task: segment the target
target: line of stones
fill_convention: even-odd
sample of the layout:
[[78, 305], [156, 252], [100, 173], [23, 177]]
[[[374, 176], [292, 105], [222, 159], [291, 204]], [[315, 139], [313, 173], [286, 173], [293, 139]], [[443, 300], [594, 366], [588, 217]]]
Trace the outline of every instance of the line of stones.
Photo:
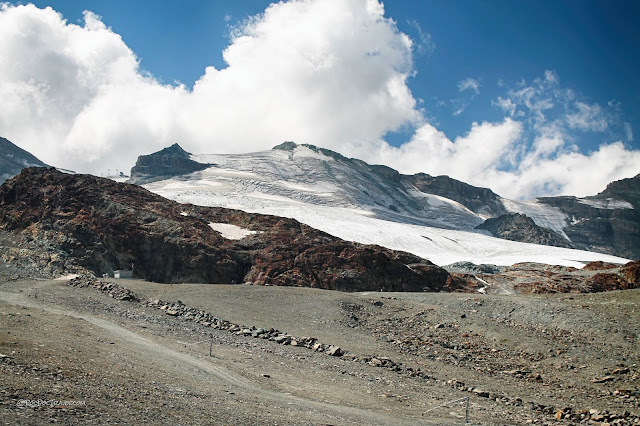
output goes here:
[[323, 352], [331, 356], [343, 356], [344, 352], [337, 345], [329, 345], [318, 342], [316, 338], [310, 337], [306, 337], [298, 338], [273, 328], [257, 328], [254, 326], [248, 327], [236, 324], [231, 322], [214, 316], [202, 310], [195, 309], [184, 304], [180, 301], [172, 302], [163, 301], [158, 299], [144, 302], [145, 305], [162, 310], [167, 315], [198, 323], [206, 327], [210, 327], [216, 329], [229, 331], [237, 335], [249, 336], [269, 340], [284, 345], [299, 346], [311, 349], [318, 352]]
[[[269, 340], [279, 344], [304, 347], [317, 352], [323, 352], [331, 356], [340, 357], [344, 360], [363, 363], [376, 367], [387, 368], [397, 373], [445, 384], [461, 391], [469, 392], [479, 397], [488, 398], [507, 405], [518, 406], [526, 405], [521, 398], [511, 398], [503, 394], [483, 390], [479, 388], [466, 386], [463, 382], [453, 379], [445, 382], [429, 375], [418, 368], [404, 367], [401, 363], [397, 363], [386, 357], [377, 356], [373, 357], [350, 355], [337, 346], [324, 344], [311, 337], [298, 338], [272, 328], [268, 329], [242, 326], [214, 316], [204, 311], [189, 307], [180, 301], [172, 302], [163, 301], [158, 299], [142, 302], [138, 296], [127, 288], [115, 283], [96, 279], [90, 276], [81, 276], [70, 280], [68, 284], [77, 287], [91, 287], [109, 295], [113, 298], [125, 301], [140, 302], [147, 306], [164, 311], [166, 315], [198, 323], [206, 327], [228, 331], [238, 335], [248, 336]], [[599, 412], [592, 410], [573, 411], [570, 407], [562, 409], [529, 402], [531, 410], [549, 415], [554, 415], [558, 421], [562, 419], [581, 422], [598, 419], [615, 420], [614, 424], [627, 425], [640, 425], [640, 418], [631, 415], [627, 412], [619, 415], [605, 411]]]

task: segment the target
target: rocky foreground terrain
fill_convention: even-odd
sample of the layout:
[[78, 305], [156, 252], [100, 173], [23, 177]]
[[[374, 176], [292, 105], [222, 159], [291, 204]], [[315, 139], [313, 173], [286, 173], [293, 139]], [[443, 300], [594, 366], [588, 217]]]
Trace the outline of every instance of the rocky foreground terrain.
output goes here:
[[104, 280], [82, 277], [69, 280], [24, 280], [0, 282], [0, 422], [7, 424], [77, 423], [274, 424], [462, 424], [467, 416], [470, 424], [640, 424], [639, 289], [592, 294], [530, 295], [497, 295], [442, 293], [339, 292], [308, 288], [247, 285], [160, 284], [137, 280]]

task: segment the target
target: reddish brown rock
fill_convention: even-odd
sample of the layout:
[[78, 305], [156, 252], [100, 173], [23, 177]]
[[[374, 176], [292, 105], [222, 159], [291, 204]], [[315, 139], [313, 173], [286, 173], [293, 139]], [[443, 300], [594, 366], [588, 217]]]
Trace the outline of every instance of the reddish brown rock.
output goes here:
[[[198, 282], [229, 283], [252, 282], [256, 284], [292, 285], [344, 290], [437, 291], [443, 289], [449, 276], [446, 271], [426, 260], [411, 254], [374, 246], [344, 241], [291, 219], [249, 213], [229, 209], [181, 204], [163, 198], [135, 185], [125, 184], [89, 175], [72, 175], [45, 168], [24, 169], [21, 174], [0, 187], [0, 228], [19, 237], [36, 238], [48, 252], [63, 258], [68, 269], [85, 268], [99, 275], [134, 265], [134, 276], [158, 282]], [[257, 232], [242, 239], [227, 239], [209, 226], [210, 222], [231, 224]]]
[[599, 292], [617, 290], [624, 290], [629, 289], [629, 285], [623, 278], [616, 274], [612, 273], [597, 273], [587, 281], [593, 292]]
[[636, 260], [628, 263], [622, 268], [623, 273], [626, 280], [632, 288], [636, 288], [640, 287], [640, 260]]
[[615, 269], [621, 267], [619, 266], [621, 265], [612, 263], [600, 261], [596, 261], [588, 263], [584, 266], [583, 270], [591, 271], [596, 270], [606, 270]]
[[481, 288], [485, 286], [482, 282], [477, 279], [473, 274], [450, 272], [449, 277], [447, 280], [445, 287], [447, 291], [452, 292], [457, 292], [476, 293]]

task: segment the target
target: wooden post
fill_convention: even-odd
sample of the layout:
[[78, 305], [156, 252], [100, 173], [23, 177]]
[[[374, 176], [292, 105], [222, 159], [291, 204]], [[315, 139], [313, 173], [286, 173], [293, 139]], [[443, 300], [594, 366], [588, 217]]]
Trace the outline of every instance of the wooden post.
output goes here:
[[469, 403], [470, 399], [468, 396], [466, 399], [466, 407], [465, 420], [465, 424], [469, 423]]

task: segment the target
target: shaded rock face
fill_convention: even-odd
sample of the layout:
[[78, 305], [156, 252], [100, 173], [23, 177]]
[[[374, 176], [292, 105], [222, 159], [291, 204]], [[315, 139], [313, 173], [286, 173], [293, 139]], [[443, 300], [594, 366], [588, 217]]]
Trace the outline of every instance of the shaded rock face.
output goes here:
[[604, 199], [615, 199], [627, 201], [636, 209], [640, 208], [640, 174], [635, 176], [635, 177], [612, 182], [606, 188], [606, 189], [593, 198]]
[[210, 164], [205, 164], [194, 161], [189, 158], [191, 154], [185, 151], [176, 143], [169, 147], [155, 153], [148, 155], [139, 156], [135, 165], [131, 170], [131, 174], [130, 183], [139, 184], [148, 183], [198, 171], [203, 170], [211, 166]]
[[538, 199], [541, 203], [556, 207], [566, 215], [567, 223], [564, 232], [571, 240], [573, 246], [578, 249], [588, 250], [625, 257], [631, 259], [640, 258], [640, 180], [637, 175], [635, 178], [614, 182], [604, 191], [596, 196], [579, 199], [575, 197], [547, 197]]
[[28, 152], [20, 148], [5, 138], [0, 137], [0, 184], [19, 173], [24, 167], [49, 167], [42, 162], [37, 158]]
[[[160, 282], [196, 282], [229, 283], [251, 282], [258, 284], [306, 286], [341, 290], [440, 291], [447, 281], [448, 273], [430, 262], [408, 253], [344, 241], [290, 219], [249, 213], [228, 209], [178, 204], [134, 185], [119, 183], [89, 175], [68, 175], [49, 169], [29, 168], [0, 187], [0, 229], [16, 236], [16, 241], [25, 236], [39, 240], [42, 250], [56, 254], [55, 259], [64, 258], [67, 270], [85, 268], [99, 275], [134, 264], [134, 276]], [[231, 224], [256, 232], [240, 239], [228, 239], [210, 227], [210, 223]]]
[[407, 180], [422, 192], [428, 193], [440, 196], [456, 201], [476, 213], [485, 215], [498, 216], [506, 213], [499, 196], [489, 189], [485, 188], [476, 187], [446, 176], [440, 176], [434, 177], [423, 173], [419, 173], [414, 175], [403, 175], [403, 179]]
[[476, 229], [488, 230], [493, 235], [497, 237], [509, 240], [560, 247], [573, 248], [571, 244], [565, 239], [548, 228], [540, 227], [530, 218], [523, 214], [515, 213], [500, 216], [496, 218], [487, 219], [483, 224], [477, 226]]

